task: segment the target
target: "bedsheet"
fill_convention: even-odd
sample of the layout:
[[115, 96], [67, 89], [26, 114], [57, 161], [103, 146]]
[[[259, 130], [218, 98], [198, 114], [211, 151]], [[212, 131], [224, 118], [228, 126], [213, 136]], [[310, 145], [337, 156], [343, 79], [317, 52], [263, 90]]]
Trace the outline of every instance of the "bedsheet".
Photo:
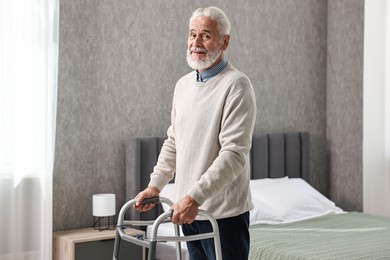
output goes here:
[[287, 224], [267, 225], [262, 224], [256, 225], [250, 227], [251, 242], [249, 260], [271, 260], [276, 259], [280, 260], [305, 259], [332, 260], [343, 259], [343, 260], [366, 259], [390, 259], [390, 218], [370, 215], [356, 212], [352, 212], [344, 214], [329, 215], [301, 221]]

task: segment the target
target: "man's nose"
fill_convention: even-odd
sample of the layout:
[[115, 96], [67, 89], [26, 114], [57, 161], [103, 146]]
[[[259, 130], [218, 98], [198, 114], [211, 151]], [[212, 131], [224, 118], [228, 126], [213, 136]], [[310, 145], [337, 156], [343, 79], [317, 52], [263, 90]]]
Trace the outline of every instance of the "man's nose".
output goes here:
[[197, 35], [194, 39], [194, 41], [193, 41], [195, 45], [196, 46], [200, 45], [202, 42], [202, 37], [199, 35]]

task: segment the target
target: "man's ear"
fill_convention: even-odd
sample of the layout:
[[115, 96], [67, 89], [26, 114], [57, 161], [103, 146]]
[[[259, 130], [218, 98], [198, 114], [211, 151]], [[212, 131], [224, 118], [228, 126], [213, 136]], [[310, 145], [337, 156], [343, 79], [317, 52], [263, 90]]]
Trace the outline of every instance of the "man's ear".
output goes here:
[[231, 35], [226, 35], [224, 36], [223, 37], [223, 42], [222, 49], [224, 52], [227, 48], [229, 44], [230, 36]]

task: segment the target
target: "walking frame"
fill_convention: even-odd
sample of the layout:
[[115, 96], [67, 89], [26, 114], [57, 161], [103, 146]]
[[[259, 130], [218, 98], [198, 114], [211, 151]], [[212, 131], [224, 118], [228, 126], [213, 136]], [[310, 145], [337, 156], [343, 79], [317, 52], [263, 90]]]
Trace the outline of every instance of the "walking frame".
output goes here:
[[[180, 225], [174, 223], [174, 236], [158, 236], [157, 233], [160, 224], [170, 222], [170, 218], [172, 214], [172, 210], [163, 213], [154, 220], [149, 221], [137, 220], [125, 220], [125, 213], [136, 203], [136, 199], [132, 199], [126, 203], [121, 209], [118, 216], [118, 220], [116, 230], [116, 234], [113, 253], [113, 260], [119, 260], [120, 242], [123, 240], [149, 249], [148, 256], [148, 260], [154, 260], [156, 256], [156, 251], [157, 243], [160, 242], [172, 241], [176, 242], [176, 251], [177, 259], [182, 259], [181, 250], [181, 242], [200, 240], [211, 238], [213, 238], [215, 247], [216, 260], [222, 260], [222, 256], [218, 224], [212, 215], [206, 211], [202, 210], [199, 210], [198, 215], [206, 218], [212, 224], [212, 232], [198, 234], [194, 235], [184, 236], [180, 235]], [[150, 238], [125, 234], [125, 229], [130, 226], [147, 226], [153, 224]], [[156, 204], [161, 203], [165, 203], [172, 207], [173, 203], [169, 199], [162, 197], [154, 197], [143, 200], [141, 204], [147, 204], [152, 203]]]

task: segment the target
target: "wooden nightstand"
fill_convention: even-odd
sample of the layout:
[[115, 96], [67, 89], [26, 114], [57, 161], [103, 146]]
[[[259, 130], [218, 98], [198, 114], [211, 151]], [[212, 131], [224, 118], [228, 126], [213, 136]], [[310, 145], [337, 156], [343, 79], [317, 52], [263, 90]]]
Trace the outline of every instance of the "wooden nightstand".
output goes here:
[[[116, 232], [116, 230], [107, 230], [101, 231], [90, 228], [81, 229], [56, 232], [53, 233], [53, 260], [97, 260], [101, 259], [103, 260], [112, 259], [113, 249]], [[144, 260], [146, 257], [146, 249], [142, 247], [121, 240], [121, 247], [119, 259], [125, 259]], [[126, 229], [126, 234], [136, 235], [137, 234], [144, 234], [143, 231], [135, 229]]]

